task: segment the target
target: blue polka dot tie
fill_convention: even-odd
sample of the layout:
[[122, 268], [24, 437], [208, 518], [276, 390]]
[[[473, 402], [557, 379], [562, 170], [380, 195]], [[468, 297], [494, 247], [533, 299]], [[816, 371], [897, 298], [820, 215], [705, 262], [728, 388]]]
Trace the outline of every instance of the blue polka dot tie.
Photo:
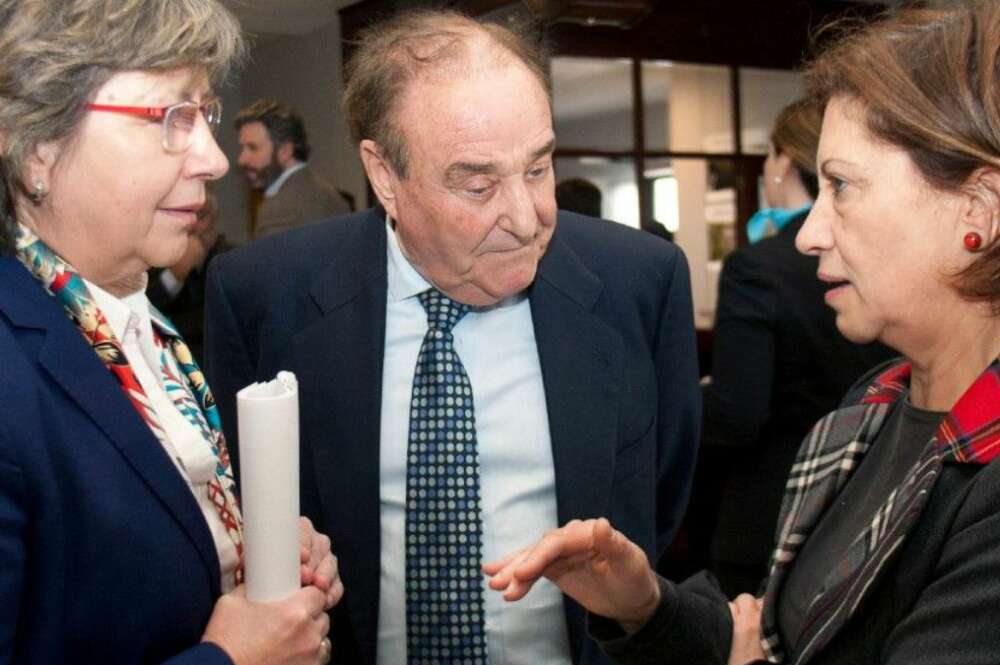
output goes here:
[[472, 390], [468, 376], [455, 350], [452, 329], [469, 308], [432, 289], [418, 295], [427, 314], [429, 327], [418, 355], [412, 388], [407, 465], [406, 561], [407, 648], [409, 665], [436, 665], [442, 663], [478, 665], [487, 663], [483, 605], [483, 577], [480, 570], [482, 537], [479, 489], [479, 469]]

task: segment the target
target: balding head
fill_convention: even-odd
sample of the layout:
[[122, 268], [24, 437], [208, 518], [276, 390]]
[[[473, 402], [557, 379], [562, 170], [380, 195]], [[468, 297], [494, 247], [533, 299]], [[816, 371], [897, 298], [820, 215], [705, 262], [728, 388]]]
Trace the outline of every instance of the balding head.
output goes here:
[[458, 12], [434, 10], [405, 11], [364, 31], [346, 71], [345, 111], [352, 136], [357, 144], [368, 138], [378, 145], [384, 157], [400, 177], [405, 177], [408, 170], [408, 153], [404, 136], [398, 122], [398, 110], [412, 83], [425, 80], [440, 82], [461, 79], [488, 69], [520, 63], [535, 77], [547, 96], [551, 93], [546, 64], [546, 55], [530, 31], [477, 21]]

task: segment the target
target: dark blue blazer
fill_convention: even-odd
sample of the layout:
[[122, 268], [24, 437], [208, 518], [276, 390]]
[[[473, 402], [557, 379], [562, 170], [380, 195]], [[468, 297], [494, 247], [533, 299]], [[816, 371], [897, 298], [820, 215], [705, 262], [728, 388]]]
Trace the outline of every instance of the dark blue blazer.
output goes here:
[[65, 313], [17, 260], [4, 256], [0, 260], [0, 488], [0, 663], [51, 665], [57, 663], [232, 663], [219, 647], [198, 644], [220, 591], [220, 567], [210, 531], [191, 491], [160, 444]]
[[[701, 419], [693, 315], [687, 264], [674, 245], [622, 226], [569, 213], [562, 213], [529, 295], [545, 391], [555, 469], [558, 520], [606, 516], [656, 561], [673, 537], [686, 504]], [[334, 659], [342, 663], [375, 663], [380, 573], [379, 490], [379, 442], [387, 288], [385, 212], [378, 208], [270, 237], [216, 258], [207, 272], [206, 371], [217, 396], [231, 446], [235, 445], [235, 391], [254, 381], [271, 379], [279, 369], [295, 371], [300, 383], [303, 509], [332, 540], [347, 592], [333, 616]], [[577, 663], [609, 662], [586, 636], [582, 609], [565, 601], [572, 652]]]

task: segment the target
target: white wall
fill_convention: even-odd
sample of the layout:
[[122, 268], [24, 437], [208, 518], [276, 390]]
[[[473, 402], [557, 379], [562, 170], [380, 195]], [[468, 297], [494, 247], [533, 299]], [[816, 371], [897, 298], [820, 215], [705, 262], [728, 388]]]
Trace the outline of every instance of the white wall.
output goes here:
[[293, 106], [303, 117], [312, 150], [310, 165], [340, 187], [353, 193], [359, 209], [366, 207], [365, 177], [355, 148], [350, 144], [341, 109], [343, 83], [339, 19], [307, 34], [273, 37], [254, 41], [250, 61], [233, 83], [222, 92], [225, 108], [224, 129], [220, 133], [220, 142], [231, 163], [231, 171], [218, 185], [220, 204], [220, 227], [233, 242], [241, 243], [247, 241], [247, 189], [235, 165], [238, 147], [232, 121], [239, 109], [258, 98], [269, 97]]
[[[713, 327], [718, 273], [709, 267], [708, 230], [705, 219], [705, 195], [707, 187], [707, 161], [699, 159], [674, 159], [672, 164], [678, 187], [679, 228], [675, 234], [675, 241], [685, 252], [690, 266], [696, 328], [709, 328]], [[730, 102], [725, 80], [697, 68], [675, 70], [672, 80], [671, 110], [668, 135], [680, 141], [684, 137], [702, 137], [723, 136], [730, 132]]]

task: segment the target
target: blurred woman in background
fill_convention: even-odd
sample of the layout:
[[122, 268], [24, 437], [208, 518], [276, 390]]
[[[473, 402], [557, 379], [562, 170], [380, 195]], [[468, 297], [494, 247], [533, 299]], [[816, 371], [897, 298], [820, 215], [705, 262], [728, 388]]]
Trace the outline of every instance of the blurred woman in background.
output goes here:
[[[726, 596], [757, 592], [766, 574], [785, 482], [802, 440], [818, 419], [835, 408], [851, 385], [869, 369], [895, 355], [880, 343], [857, 345], [837, 332], [833, 311], [824, 303], [825, 284], [816, 279], [819, 257], [798, 252], [794, 244], [817, 195], [816, 158], [823, 110], [804, 99], [786, 106], [776, 118], [763, 173], [767, 205], [749, 221], [753, 243], [732, 253], [725, 259], [720, 279], [713, 339], [711, 382], [703, 389], [703, 428], [696, 481], [688, 511], [688, 526], [708, 551], [709, 565]], [[771, 229], [771, 236], [765, 237], [763, 227]]]
[[848, 35], [811, 65], [807, 80], [813, 96], [825, 109], [818, 159], [821, 192], [796, 241], [800, 250], [819, 257], [818, 275], [841, 332], [855, 342], [883, 341], [905, 357], [878, 368], [856, 384], [838, 410], [821, 419], [803, 443], [787, 483], [774, 554], [762, 603], [744, 594], [731, 606], [683, 590], [653, 574], [641, 550], [604, 522], [574, 522], [546, 536], [536, 547], [486, 567], [509, 600], [521, 597], [539, 575], [546, 575], [595, 614], [590, 628], [606, 650], [624, 663], [743, 663], [766, 655], [774, 662], [821, 664], [994, 664], [1000, 651], [1000, 578], [1000, 350], [1000, 3], [971, 1], [933, 9], [909, 9]]
[[0, 5], [0, 206], [4, 255], [0, 259], [0, 394], [5, 416], [0, 419], [0, 650], [0, 663], [318, 663], [330, 659], [327, 610], [343, 593], [327, 540], [303, 521], [303, 588], [284, 601], [264, 604], [247, 601], [242, 585], [242, 522], [214, 400], [187, 346], [171, 324], [150, 307], [144, 293], [147, 268], [171, 265], [181, 258], [205, 197], [205, 182], [221, 177], [229, 167], [213, 136], [222, 108], [212, 91], [244, 48], [237, 21], [213, 0], [10, 0]]

